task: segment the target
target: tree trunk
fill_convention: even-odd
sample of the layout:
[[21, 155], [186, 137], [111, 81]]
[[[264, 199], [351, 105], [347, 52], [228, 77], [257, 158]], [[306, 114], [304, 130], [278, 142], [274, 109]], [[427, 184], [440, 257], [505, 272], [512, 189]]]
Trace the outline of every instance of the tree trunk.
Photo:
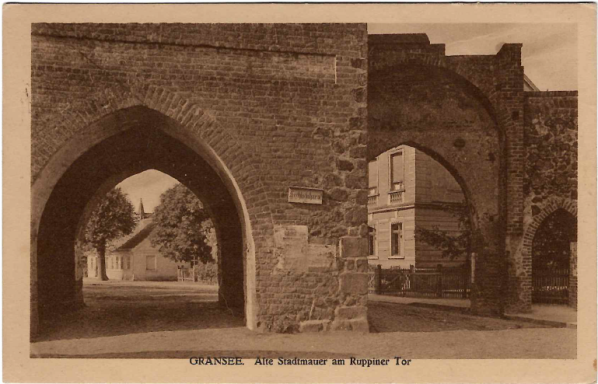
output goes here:
[[106, 246], [104, 241], [104, 244], [97, 249], [99, 255], [98, 259], [99, 263], [99, 269], [100, 275], [99, 273], [100, 280], [105, 281], [109, 280], [109, 279], [106, 272]]

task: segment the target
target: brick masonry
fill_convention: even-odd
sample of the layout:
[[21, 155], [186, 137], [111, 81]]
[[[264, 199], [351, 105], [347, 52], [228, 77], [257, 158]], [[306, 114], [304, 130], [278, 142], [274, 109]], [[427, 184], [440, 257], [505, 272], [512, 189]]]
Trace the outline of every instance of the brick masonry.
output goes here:
[[[473, 210], [476, 239], [476, 284], [472, 307], [480, 313], [502, 313], [506, 297], [525, 302], [525, 295], [505, 293], [507, 288], [524, 287], [525, 280], [507, 279], [507, 270], [517, 277], [525, 263], [516, 251], [527, 228], [525, 218], [535, 197], [543, 200], [532, 205], [546, 210], [552, 193], [525, 189], [527, 152], [524, 143], [528, 127], [555, 127], [567, 120], [567, 132], [576, 128], [575, 95], [524, 94], [519, 44], [505, 44], [497, 55], [445, 57], [443, 45], [429, 43], [425, 37], [368, 36], [365, 24], [32, 24], [32, 276], [32, 318], [37, 319], [37, 309], [80, 299], [80, 282], [70, 275], [76, 264], [68, 248], [76, 237], [76, 224], [51, 232], [43, 216], [49, 201], [56, 211], [80, 188], [67, 183], [72, 164], [93, 164], [77, 158], [120, 134], [135, 146], [135, 138], [160, 146], [159, 131], [177, 139], [171, 148], [192, 148], [181, 178], [196, 186], [207, 182], [193, 172], [193, 167], [211, 166], [213, 191], [202, 192], [214, 212], [239, 213], [242, 222], [224, 219], [219, 228], [244, 264], [231, 259], [220, 266], [232, 283], [224, 297], [254, 300], [249, 322], [254, 329], [277, 332], [349, 329], [367, 332], [367, 159], [403, 142], [416, 147], [442, 163], [459, 182]], [[152, 165], [176, 173], [178, 169], [158, 158], [150, 160], [128, 154], [119, 164], [97, 151], [104, 171], [94, 174], [92, 165], [78, 170], [90, 180], [65, 219], [78, 223], [98, 189]], [[288, 203], [287, 194], [289, 186], [322, 189], [324, 196], [322, 205]], [[47, 272], [49, 254], [61, 254], [56, 269], [67, 279], [60, 284]], [[52, 232], [64, 241], [61, 249], [47, 248]], [[243, 280], [237, 273], [245, 269], [245, 292], [239, 286]], [[565, 192], [559, 191], [557, 204], [564, 206]], [[249, 276], [253, 281], [253, 299], [247, 289]], [[104, 152], [117, 151], [118, 141]], [[574, 200], [569, 190], [567, 207]]]
[[[505, 309], [525, 312], [531, 310], [531, 240], [542, 219], [560, 206], [576, 215], [577, 171], [577, 92], [523, 92], [522, 44], [504, 44], [496, 55], [472, 56], [444, 56], [444, 44], [431, 44], [425, 35], [369, 35], [368, 124], [368, 159], [372, 158], [384, 151], [400, 144], [412, 145], [433, 157], [446, 167], [461, 185], [470, 206], [475, 234], [476, 267], [472, 309], [480, 313], [502, 313]], [[546, 160], [540, 165], [539, 158]]]
[[[33, 189], [54, 155], [67, 143], [85, 136], [94, 122], [128, 108], [142, 106], [167, 116], [182, 134], [198, 137], [224, 164], [238, 185], [247, 209], [255, 250], [256, 309], [255, 324], [257, 329], [280, 332], [297, 330], [301, 322], [318, 320], [334, 322], [337, 316], [355, 322], [349, 311], [336, 312], [337, 308], [361, 306], [355, 313], [365, 313], [365, 294], [354, 286], [361, 280], [351, 280], [359, 257], [321, 268], [305, 269], [302, 264], [279, 264], [274, 231], [298, 226], [305, 229], [309, 245], [300, 256], [308, 257], [314, 250], [314, 264], [321, 266], [321, 259], [334, 258], [340, 254], [321, 252], [322, 247], [336, 247], [343, 236], [363, 237], [367, 222], [365, 142], [366, 126], [367, 34], [366, 25], [322, 24], [268, 25], [102, 24], [34, 24], [32, 28], [32, 167]], [[324, 191], [323, 204], [318, 206], [287, 203], [288, 186], [318, 188]], [[32, 300], [36, 301], [36, 272], [32, 271]]]

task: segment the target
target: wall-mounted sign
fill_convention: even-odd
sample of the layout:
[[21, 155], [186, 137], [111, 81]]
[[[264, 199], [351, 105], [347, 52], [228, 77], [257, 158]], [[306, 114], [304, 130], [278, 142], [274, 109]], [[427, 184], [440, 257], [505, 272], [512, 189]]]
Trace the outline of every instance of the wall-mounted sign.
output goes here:
[[321, 205], [323, 198], [323, 190], [317, 189], [308, 188], [300, 187], [289, 187], [288, 198], [288, 202], [295, 203], [312, 204], [316, 204]]

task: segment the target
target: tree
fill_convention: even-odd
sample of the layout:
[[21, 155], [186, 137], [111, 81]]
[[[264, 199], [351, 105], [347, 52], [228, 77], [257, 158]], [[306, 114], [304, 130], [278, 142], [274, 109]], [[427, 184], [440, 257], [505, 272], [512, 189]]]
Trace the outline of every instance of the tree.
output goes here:
[[458, 225], [460, 232], [456, 235], [452, 234], [448, 231], [440, 230], [437, 225], [429, 229], [416, 226], [415, 234], [416, 238], [438, 249], [442, 250], [442, 257], [446, 257], [452, 260], [465, 254], [469, 262], [471, 248], [472, 234], [468, 209], [462, 205], [445, 204], [442, 209], [449, 212], [458, 219]]
[[99, 257], [100, 280], [108, 280], [106, 272], [106, 259], [105, 257], [107, 244], [114, 240], [131, 233], [136, 225], [134, 209], [126, 194], [119, 188], [115, 188], [106, 195], [92, 214], [86, 226], [85, 235], [85, 241], [98, 252]]
[[187, 188], [183, 184], [178, 184], [163, 193], [160, 198], [160, 205], [156, 207], [153, 216], [153, 221], [156, 226], [151, 240], [152, 246], [157, 247], [161, 254], [177, 262], [195, 262], [200, 261], [205, 263], [214, 261], [208, 239], [209, 233], [212, 226], [210, 218], [199, 199]]

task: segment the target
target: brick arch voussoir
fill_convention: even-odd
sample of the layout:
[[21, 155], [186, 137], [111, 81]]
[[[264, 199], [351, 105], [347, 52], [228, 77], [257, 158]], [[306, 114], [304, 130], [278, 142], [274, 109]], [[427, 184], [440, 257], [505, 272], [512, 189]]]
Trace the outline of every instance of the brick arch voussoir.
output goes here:
[[[165, 88], [151, 85], [135, 85], [128, 87], [120, 87], [106, 88], [89, 97], [73, 108], [61, 114], [60, 120], [52, 129], [52, 138], [51, 142], [57, 144], [49, 148], [32, 148], [33, 156], [37, 156], [42, 160], [35, 163], [47, 164], [54, 153], [71, 138], [95, 122], [113, 113], [126, 108], [137, 106], [144, 106], [161, 113], [177, 122], [180, 127], [192, 135], [197, 136], [211, 148], [233, 175], [245, 200], [256, 200], [263, 199], [265, 188], [258, 169], [251, 162], [252, 157], [238, 142], [237, 138], [224, 127], [220, 125], [212, 115], [188, 99], [172, 92]], [[265, 213], [270, 220], [255, 222], [250, 218], [252, 225], [265, 225], [273, 228], [270, 204], [261, 206], [261, 212]], [[34, 170], [32, 161], [32, 176], [37, 175], [43, 167]], [[249, 183], [244, 175], [253, 175]], [[249, 204], [247, 208], [250, 214], [253, 210]], [[239, 169], [239, 162], [243, 163], [243, 169]], [[32, 184], [36, 180], [32, 177]]]
[[[189, 132], [200, 137], [216, 154], [230, 171], [234, 177], [245, 199], [252, 227], [262, 224], [273, 228], [272, 214], [270, 210], [270, 204], [261, 205], [260, 209], [269, 219], [265, 221], [257, 219], [253, 214], [254, 208], [251, 202], [262, 199], [268, 200], [259, 170], [252, 162], [253, 156], [243, 148], [236, 138], [209, 113], [187, 99], [160, 87], [149, 86], [139, 90], [143, 96], [143, 104], [164, 114], [172, 119]], [[254, 177], [246, 177], [250, 175]]]
[[31, 173], [32, 177], [31, 182], [32, 186], [43, 168], [50, 160], [55, 153], [73, 137], [95, 122], [108, 115], [122, 109], [143, 104], [133, 92], [127, 92], [119, 91], [115, 89], [107, 88], [85, 98], [72, 103], [71, 107], [61, 111], [51, 120], [42, 124], [50, 127], [37, 132], [34, 131], [33, 135], [49, 136], [46, 140], [42, 140], [40, 145], [36, 139], [32, 148], [32, 158], [37, 160], [32, 165]]
[[523, 239], [523, 254], [531, 256], [532, 246], [533, 240], [538, 229], [544, 220], [558, 209], [563, 209], [577, 218], [577, 204], [574, 200], [563, 198], [551, 198], [545, 205], [541, 212], [535, 216], [525, 232]]
[[416, 54], [408, 54], [401, 57], [401, 59], [395, 61], [390, 65], [376, 69], [375, 73], [379, 70], [388, 70], [394, 67], [409, 66], [427, 66], [442, 70], [467, 84], [469, 88], [473, 89], [476, 94], [490, 115], [500, 132], [505, 131], [505, 124], [499, 120], [500, 107], [498, 106], [494, 97], [485, 86], [476, 79], [469, 66], [465, 66], [451, 62], [444, 56], [440, 57], [432, 56], [420, 56]]
[[[430, 56], [432, 55], [423, 56], [413, 53], [409, 53], [401, 57], [401, 59], [393, 62], [391, 66], [414, 65], [421, 65], [433, 67], [445, 70], [450, 72], [466, 81], [476, 88], [485, 96], [489, 99], [491, 99], [491, 95], [489, 95], [483, 84], [480, 84], [473, 74], [470, 67], [462, 65], [459, 63], [452, 62], [445, 57], [447, 56]], [[383, 68], [388, 69], [389, 67]]]

